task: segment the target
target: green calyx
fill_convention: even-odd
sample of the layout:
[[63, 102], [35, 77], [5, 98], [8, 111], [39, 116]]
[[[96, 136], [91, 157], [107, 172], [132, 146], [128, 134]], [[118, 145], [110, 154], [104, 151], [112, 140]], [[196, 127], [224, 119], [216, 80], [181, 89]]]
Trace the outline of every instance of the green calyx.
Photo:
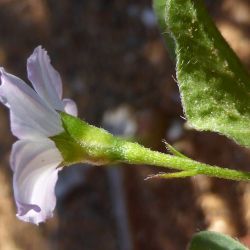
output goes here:
[[62, 133], [52, 137], [50, 139], [54, 141], [57, 147], [61, 153], [64, 159], [63, 165], [68, 165], [81, 162], [84, 163], [88, 163], [96, 165], [103, 165], [114, 162], [120, 160], [119, 146], [122, 140], [113, 136], [113, 135], [104, 130], [100, 128], [95, 127], [73, 116], [67, 114], [63, 112], [60, 113], [62, 123], [64, 130]]

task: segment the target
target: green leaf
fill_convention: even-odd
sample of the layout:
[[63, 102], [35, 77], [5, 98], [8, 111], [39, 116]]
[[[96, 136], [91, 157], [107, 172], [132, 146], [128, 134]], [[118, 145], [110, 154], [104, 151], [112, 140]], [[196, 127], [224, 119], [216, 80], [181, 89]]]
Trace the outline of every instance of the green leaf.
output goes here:
[[194, 235], [191, 242], [189, 247], [188, 250], [246, 250], [248, 249], [237, 241], [228, 236], [224, 235], [223, 234], [210, 231], [203, 231]]
[[166, 179], [181, 178], [185, 178], [195, 176], [200, 173], [196, 170], [190, 170], [186, 171], [183, 171], [171, 173], [161, 173], [150, 175], [149, 176], [144, 179], [146, 180], [155, 179], [159, 178]]
[[184, 158], [189, 159], [189, 158], [177, 150], [171, 145], [166, 141], [164, 139], [163, 142], [170, 153], [172, 153], [172, 154], [181, 158]]
[[226, 136], [245, 146], [250, 146], [250, 78], [248, 74], [237, 57], [221, 35], [208, 15], [201, 1], [197, 0], [154, 0], [154, 6], [165, 42], [168, 43], [169, 39], [167, 34], [171, 34], [172, 38], [175, 42], [177, 76], [185, 114], [190, 125], [199, 130], [205, 130], [217, 132]]

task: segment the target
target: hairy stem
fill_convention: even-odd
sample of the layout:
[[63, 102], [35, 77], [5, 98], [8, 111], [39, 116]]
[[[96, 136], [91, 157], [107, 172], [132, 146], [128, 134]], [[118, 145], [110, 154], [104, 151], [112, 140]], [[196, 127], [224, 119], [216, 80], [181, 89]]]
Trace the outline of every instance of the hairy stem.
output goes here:
[[130, 164], [145, 164], [154, 166], [159, 167], [165, 167], [187, 172], [193, 171], [193, 175], [203, 174], [208, 176], [226, 179], [233, 180], [250, 181], [250, 172], [245, 172], [234, 170], [229, 169], [216, 166], [212, 166], [192, 160], [188, 158], [184, 157], [175, 156], [158, 152], [144, 147], [136, 143], [127, 142], [121, 146], [122, 150], [119, 151], [122, 152], [121, 157], [121, 161]]

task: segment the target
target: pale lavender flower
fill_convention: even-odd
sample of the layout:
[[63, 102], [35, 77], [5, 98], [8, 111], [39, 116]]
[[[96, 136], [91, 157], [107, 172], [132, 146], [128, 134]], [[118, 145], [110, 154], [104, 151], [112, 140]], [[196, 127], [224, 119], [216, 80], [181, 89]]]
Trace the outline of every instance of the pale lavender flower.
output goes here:
[[59, 74], [52, 66], [46, 51], [39, 45], [28, 59], [27, 66], [28, 77], [32, 84], [34, 89], [15, 76], [8, 73], [2, 68], [0, 70], [1, 74], [0, 101], [10, 109], [10, 115], [11, 131], [19, 140], [13, 144], [10, 159], [10, 164], [14, 174], [13, 182], [15, 199], [17, 207], [17, 217], [21, 220], [37, 224], [52, 216], [56, 203], [56, 199], [54, 189], [63, 158], [55, 144], [49, 137], [60, 134], [63, 130], [59, 113], [56, 111], [63, 111], [75, 116], [77, 115], [77, 108], [74, 102], [69, 99], [62, 99], [62, 82]]

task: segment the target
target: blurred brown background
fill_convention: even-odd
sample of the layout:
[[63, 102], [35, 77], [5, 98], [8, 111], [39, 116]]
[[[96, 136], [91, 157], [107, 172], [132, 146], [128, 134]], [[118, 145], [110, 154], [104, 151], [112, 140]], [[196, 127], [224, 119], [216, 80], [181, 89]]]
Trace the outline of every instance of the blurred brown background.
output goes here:
[[[52, 62], [63, 78], [65, 96], [77, 101], [80, 117], [95, 125], [105, 127], [113, 133], [136, 138], [145, 145], [157, 150], [166, 151], [161, 139], [165, 139], [181, 151], [194, 159], [213, 164], [250, 171], [250, 150], [241, 148], [222, 136], [211, 133], [201, 133], [185, 127], [178, 89], [174, 79], [174, 65], [169, 58], [156, 25], [150, 0], [60, 0], [0, 0], [0, 64], [14, 74], [26, 80], [26, 60], [36, 46], [43, 45], [49, 52]], [[0, 250], [79, 250], [185, 250], [192, 235], [202, 229], [210, 229], [229, 234], [239, 238], [247, 244], [250, 240], [250, 184], [199, 177], [177, 180], [143, 180], [149, 175], [156, 172], [153, 168], [142, 166], [101, 167], [75, 166], [61, 172], [56, 190], [58, 198], [57, 207], [54, 218], [39, 227], [18, 221], [15, 216], [15, 209], [12, 192], [12, 176], [8, 162], [11, 145], [14, 140], [10, 133], [7, 109], [0, 106]], [[250, 68], [250, 0], [226, 0], [214, 1], [206, 1], [209, 10], [221, 32], [239, 56], [246, 67]]]

